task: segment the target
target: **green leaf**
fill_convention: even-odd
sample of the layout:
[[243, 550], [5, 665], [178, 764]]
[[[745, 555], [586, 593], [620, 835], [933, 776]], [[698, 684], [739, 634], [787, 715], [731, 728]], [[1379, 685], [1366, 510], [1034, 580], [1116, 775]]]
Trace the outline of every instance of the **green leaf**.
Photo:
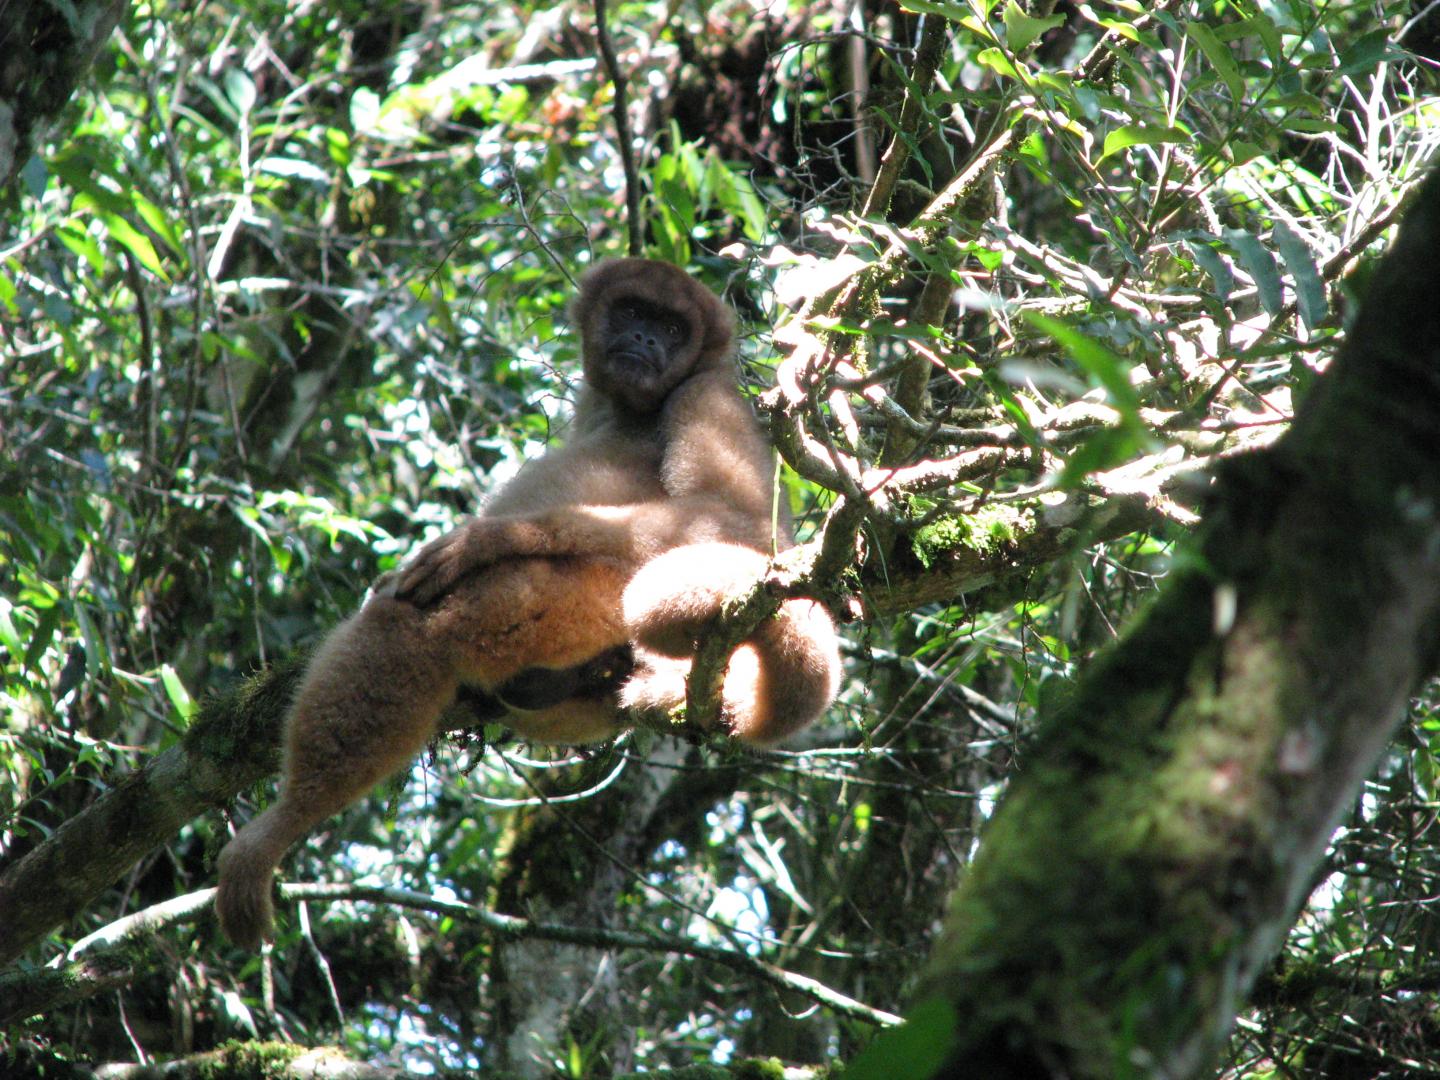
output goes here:
[[1192, 22], [1186, 25], [1187, 33], [1197, 45], [1225, 84], [1234, 102], [1239, 105], [1245, 101], [1245, 92], [1244, 83], [1234, 59], [1226, 45], [1220, 41], [1213, 30], [1202, 22]]
[[1279, 314], [1283, 306], [1282, 282], [1276, 262], [1271, 254], [1252, 233], [1235, 229], [1226, 229], [1223, 237], [1235, 253], [1240, 262], [1255, 281], [1261, 303], [1267, 313], [1273, 316]]
[[1283, 47], [1279, 30], [1271, 19], [1262, 12], [1251, 17], [1219, 26], [1214, 31], [1216, 38], [1225, 43], [1253, 36], [1259, 37], [1271, 62], [1278, 62], [1283, 57]]
[[35, 670], [44, 652], [50, 648], [61, 619], [61, 609], [56, 605], [52, 605], [42, 611], [30, 638], [30, 644], [24, 655], [23, 668], [26, 672]]
[[1135, 429], [1128, 427], [1102, 428], [1086, 436], [1068, 456], [1057, 484], [1063, 490], [1073, 490], [1086, 476], [1113, 468], [1129, 460], [1142, 445], [1143, 441]]
[[1064, 24], [1065, 15], [1054, 15], [1042, 18], [1035, 18], [1028, 15], [1012, 0], [1008, 0], [1003, 13], [1007, 45], [1015, 52], [1023, 51], [1042, 34], [1049, 30]]
[[954, 1008], [938, 996], [922, 1002], [911, 1009], [903, 1024], [883, 1031], [844, 1069], [844, 1080], [893, 1080], [898, 1076], [909, 1080], [929, 1080], [943, 1067], [958, 1023]]
[[1273, 231], [1274, 238], [1282, 259], [1293, 280], [1300, 318], [1307, 329], [1314, 331], [1327, 315], [1328, 309], [1323, 281], [1315, 265], [1311, 251], [1301, 238], [1285, 222], [1276, 222]]
[[1265, 152], [1264, 148], [1252, 142], [1237, 138], [1229, 141], [1223, 148], [1224, 153], [1236, 165], [1242, 164], [1263, 156]]
[[149, 239], [126, 220], [118, 215], [103, 212], [100, 217], [110, 237], [129, 250], [143, 267], [164, 281], [170, 280], [159, 260], [158, 256]]
[[1012, 78], [1019, 79], [1020, 73], [1003, 51], [998, 48], [991, 47], [980, 51], [976, 56], [976, 60], [981, 64], [990, 68], [1001, 75]]
[[899, 6], [903, 9], [919, 14], [935, 15], [953, 21], [960, 21], [971, 16], [971, 11], [967, 5], [959, 3], [932, 2], [932, 0], [899, 0]]
[[1200, 240], [1186, 240], [1186, 246], [1194, 260], [1212, 279], [1217, 297], [1222, 302], [1228, 298], [1234, 287], [1234, 276], [1229, 266], [1219, 253]]
[[1097, 341], [1083, 334], [1059, 319], [1033, 312], [1025, 312], [1026, 320], [1062, 345], [1084, 371], [1095, 379], [1107, 392], [1113, 404], [1121, 411], [1127, 422], [1139, 426], [1139, 400], [1129, 378], [1129, 364]]
[[8, 653], [13, 656], [18, 656], [24, 654], [23, 642], [10, 616], [12, 608], [8, 602], [0, 599], [0, 645], [3, 645]]
[[231, 67], [225, 71], [224, 82], [227, 97], [242, 114], [250, 112], [256, 101], [257, 95], [254, 83], [243, 68]]
[[1122, 126], [1108, 133], [1100, 156], [1096, 161], [1097, 165], [1108, 157], [1132, 146], [1138, 145], [1173, 144], [1185, 144], [1191, 141], [1191, 135], [1182, 129], [1174, 127], [1155, 127], [1139, 124]]
[[1391, 50], [1389, 29], [1382, 28], [1370, 32], [1340, 53], [1338, 70], [1334, 71], [1334, 77], [1370, 72], [1386, 60]]
[[187, 721], [192, 717], [195, 707], [194, 702], [177, 673], [171, 665], [163, 664], [160, 670], [162, 684], [171, 703], [180, 717]]
[[98, 632], [87, 608], [82, 604], [77, 604], [74, 612], [86, 650], [87, 662], [87, 670], [94, 674], [109, 670], [111, 662], [110, 654], [106, 641]]
[[183, 256], [184, 251], [179, 234], [162, 210], [137, 190], [131, 193], [131, 201], [135, 210], [142, 220], [166, 245], [176, 256]]
[[56, 236], [65, 247], [84, 260], [91, 270], [98, 274], [104, 270], [106, 263], [99, 245], [79, 223], [72, 220], [63, 223], [56, 227]]
[[27, 192], [32, 198], [39, 199], [43, 196], [48, 183], [49, 172], [46, 168], [44, 160], [38, 155], [32, 155], [22, 169], [19, 174]]

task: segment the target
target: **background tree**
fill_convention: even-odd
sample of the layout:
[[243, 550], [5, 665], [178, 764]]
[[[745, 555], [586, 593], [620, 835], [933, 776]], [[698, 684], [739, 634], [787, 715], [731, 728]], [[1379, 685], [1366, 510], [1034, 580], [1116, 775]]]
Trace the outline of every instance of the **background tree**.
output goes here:
[[[801, 1065], [848, 1058], [912, 999], [950, 890], [1019, 760], [1032, 791], [1086, 760], [1140, 762], [1149, 743], [1124, 704], [1071, 677], [1179, 561], [1181, 581], [1147, 625], [1214, 626], [1214, 548], [1184, 546], [1215, 463], [1274, 443], [1346, 335], [1345, 315], [1435, 145], [1435, 11], [1421, 4], [1096, 4], [625, 5], [610, 11], [611, 35], [626, 75], [647, 253], [691, 266], [735, 303], [750, 330], [742, 353], [810, 537], [810, 582], [848, 622], [850, 684], [827, 720], [794, 747], [762, 756], [640, 733], [583, 755], [522, 748], [494, 729], [431, 754], [414, 773], [312, 838], [286, 875], [310, 889], [264, 959], [226, 949], [200, 896], [230, 822], [203, 805], [260, 799], [292, 658], [359, 602], [366, 583], [475, 505], [563, 422], [576, 351], [559, 318], [574, 268], [624, 247], [623, 170], [589, 5], [217, 2], [128, 12], [0, 223], [0, 644], [3, 654], [0, 1012], [13, 1068], [199, 1054], [237, 1036], [339, 1044], [366, 1061], [588, 1076], [770, 1054]], [[1434, 700], [1423, 696], [1330, 846], [1308, 908], [1258, 985], [1221, 1067], [1234, 1076], [1440, 1075], [1429, 964]], [[1349, 582], [1339, 509], [1259, 561]], [[1118, 803], [1093, 803], [1113, 828], [1164, 811], [1172, 791], [1128, 775]], [[1348, 418], [1379, 459], [1395, 450], [1383, 427], [1429, 416], [1410, 395]], [[1304, 476], [1282, 470], [1240, 488], [1239, 502], [1278, 507]], [[1022, 950], [1046, 907], [997, 908]], [[1095, 1076], [1152, 1068], [1121, 1039]], [[1032, 744], [1037, 715], [1075, 717], [1088, 721], [1057, 751], [1055, 718]], [[1383, 671], [1337, 636], [1331, 664]], [[1163, 975], [1192, 988], [1207, 974], [1190, 955]], [[1268, 849], [1232, 835], [1223, 850], [1241, 860]], [[1044, 867], [1085, 866], [1061, 843]], [[1152, 996], [1143, 965], [1116, 978]], [[1198, 844], [1208, 834], [1182, 815], [1176, 832]], [[27, 59], [5, 60], [6, 93]]]

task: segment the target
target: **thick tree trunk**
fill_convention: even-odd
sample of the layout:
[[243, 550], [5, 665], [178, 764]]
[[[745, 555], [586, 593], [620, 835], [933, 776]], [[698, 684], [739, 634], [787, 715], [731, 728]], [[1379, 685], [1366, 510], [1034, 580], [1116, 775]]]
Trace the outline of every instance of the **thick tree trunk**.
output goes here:
[[1222, 473], [1197, 553], [1183, 559], [1155, 609], [1081, 680], [1069, 701], [1050, 715], [959, 890], [922, 997], [940, 997], [953, 1008], [953, 1040], [944, 1077], [1206, 1077], [1257, 972], [1271, 959], [1311, 886], [1327, 843], [1387, 744], [1412, 692], [1436, 664], [1440, 632], [1440, 279], [1440, 178], [1432, 175], [1394, 250], [1383, 262], [1343, 353], [1306, 402], [1291, 432], [1272, 449], [1238, 461]]
[[4, 6], [4, 18], [0, 30], [6, 61], [0, 64], [0, 190], [6, 190], [30, 157], [128, 7], [128, 0], [78, 0], [62, 5], [46, 0], [12, 0]]
[[[697, 777], [684, 745], [667, 739], [656, 745], [646, 762], [630, 761], [620, 779], [582, 804], [542, 806], [519, 818], [497, 875], [495, 910], [560, 925], [613, 929], [625, 923], [623, 896], [635, 887], [634, 867], [644, 867], [653, 849], [677, 830], [680, 822], [702, 814], [735, 785], [735, 770], [715, 768]], [[550, 1056], [572, 1044], [602, 1056], [607, 1072], [629, 1072], [641, 1018], [626, 1005], [644, 997], [644, 987], [627, 986], [613, 955], [588, 945], [525, 937], [494, 944], [488, 993], [495, 1006], [487, 1043], [496, 1049], [492, 1064], [525, 1078], [555, 1075]], [[597, 783], [618, 763], [604, 759], [586, 770]]]

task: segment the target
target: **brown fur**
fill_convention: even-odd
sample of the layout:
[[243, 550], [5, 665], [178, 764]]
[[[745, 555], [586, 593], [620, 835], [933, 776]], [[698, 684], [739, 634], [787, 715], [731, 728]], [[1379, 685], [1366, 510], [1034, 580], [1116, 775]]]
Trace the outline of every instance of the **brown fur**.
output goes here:
[[[628, 641], [636, 642], [636, 669], [618, 693], [506, 716], [506, 723], [525, 738], [578, 744], [610, 737], [626, 724], [620, 709], [672, 709], [682, 704], [694, 638], [723, 601], [762, 574], [770, 547], [789, 547], [788, 520], [778, 538], [771, 535], [771, 454], [734, 380], [731, 313], [714, 295], [674, 266], [635, 258], [602, 263], [584, 277], [571, 313], [582, 336], [585, 381], [568, 443], [529, 463], [479, 516], [426, 546], [401, 572], [382, 582], [365, 606], [330, 635], [312, 660], [286, 724], [284, 788], [279, 799], [238, 833], [221, 853], [216, 906], [222, 928], [234, 943], [253, 948], [274, 926], [270, 887], [274, 867], [293, 842], [413, 759], [434, 733], [437, 718], [463, 684], [491, 692], [526, 668], [567, 669]], [[734, 735], [756, 744], [777, 741], [818, 717], [836, 694], [839, 661], [833, 624], [820, 604], [792, 599], [734, 654], [724, 678], [722, 716]], [[617, 302], [635, 298], [674, 313], [690, 327], [690, 337], [655, 371], [611, 355], [607, 315]]]

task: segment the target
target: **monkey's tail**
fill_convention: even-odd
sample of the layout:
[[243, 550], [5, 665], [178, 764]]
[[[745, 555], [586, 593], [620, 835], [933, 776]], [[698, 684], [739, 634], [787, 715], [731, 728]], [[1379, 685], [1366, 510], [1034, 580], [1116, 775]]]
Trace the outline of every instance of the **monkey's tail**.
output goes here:
[[308, 826], [294, 821], [283, 796], [279, 801], [250, 821], [221, 851], [218, 861], [218, 884], [215, 900], [215, 909], [222, 931], [237, 946], [254, 951], [274, 934], [274, 907], [271, 893], [275, 868], [288, 848]]

